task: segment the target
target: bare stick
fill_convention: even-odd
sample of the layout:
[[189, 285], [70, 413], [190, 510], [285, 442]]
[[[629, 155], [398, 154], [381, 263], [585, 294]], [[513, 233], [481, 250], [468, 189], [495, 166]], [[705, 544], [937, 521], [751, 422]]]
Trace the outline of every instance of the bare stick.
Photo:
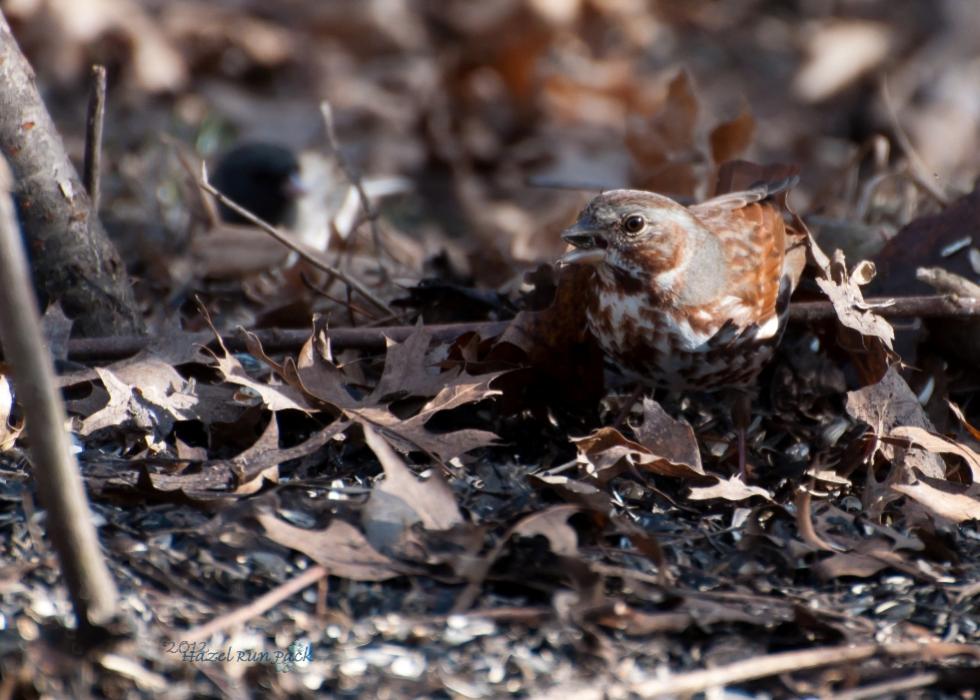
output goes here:
[[896, 138], [908, 158], [911, 173], [915, 182], [939, 203], [944, 206], [949, 206], [949, 196], [934, 183], [928, 168], [914, 147], [900, 122], [888, 88], [887, 79], [882, 79], [881, 84], [881, 92], [882, 100], [892, 122]]
[[365, 217], [369, 223], [375, 254], [379, 261], [379, 268], [384, 275], [384, 268], [380, 264], [380, 257], [382, 250], [380, 229], [378, 223], [378, 214], [372, 205], [367, 195], [361, 178], [353, 169], [340, 148], [335, 129], [332, 109], [329, 103], [324, 100], [321, 104], [321, 112], [324, 120], [327, 142], [338, 165], [356, 191]]
[[205, 624], [185, 632], [177, 633], [182, 642], [193, 643], [207, 640], [216, 633], [233, 626], [241, 624], [264, 613], [279, 603], [327, 576], [328, 571], [320, 565], [316, 565], [296, 577], [276, 587], [249, 604], [218, 617]]
[[83, 183], [89, 194], [92, 212], [98, 214], [101, 196], [100, 178], [101, 174], [101, 159], [106, 93], [106, 68], [101, 65], [92, 65], [92, 77], [87, 114], [86, 135], [83, 172]]
[[980, 659], [980, 651], [974, 646], [963, 644], [898, 642], [882, 644], [865, 644], [850, 646], [815, 647], [806, 650], [777, 653], [749, 658], [726, 665], [708, 669], [677, 674], [631, 686], [630, 690], [643, 697], [673, 697], [703, 692], [709, 689], [806, 669], [845, 664], [881, 656], [917, 656], [929, 658], [957, 655], [971, 655]]
[[[874, 312], [888, 319], [916, 318], [980, 318], [980, 299], [942, 296], [924, 296], [865, 300], [869, 304], [894, 302], [887, 306], [876, 307]], [[72, 338], [68, 345], [68, 357], [75, 361], [109, 360], [134, 355], [152, 342], [152, 338], [132, 336], [118, 336], [99, 338]], [[384, 350], [386, 337], [400, 343], [415, 330], [414, 326], [364, 326], [355, 328], [342, 327], [329, 329], [328, 333], [334, 349]], [[485, 321], [429, 325], [424, 327], [438, 342], [451, 342], [467, 332], [478, 332], [483, 339], [499, 335], [509, 326], [510, 321]], [[267, 352], [279, 352], [299, 349], [309, 339], [309, 329], [263, 329], [255, 332]], [[789, 322], [798, 324], [834, 320], [837, 314], [830, 302], [818, 301], [791, 304]], [[189, 334], [184, 335], [187, 343], [209, 344], [214, 339], [211, 333]], [[233, 353], [247, 349], [239, 336], [230, 335], [223, 338], [227, 346]]]
[[[379, 327], [338, 328], [328, 329], [327, 333], [334, 349], [355, 349], [369, 351], [384, 351], [386, 337], [401, 343], [415, 330], [416, 326], [383, 326]], [[77, 361], [114, 359], [130, 356], [147, 347], [153, 338], [130, 336], [122, 336], [98, 339], [82, 338], [69, 340], [69, 358]], [[465, 333], [475, 331], [480, 333], [481, 337], [490, 337], [498, 335], [509, 325], [509, 321], [447, 324], [425, 326], [425, 330], [438, 342], [451, 342]], [[309, 339], [310, 331], [306, 329], [264, 329], [254, 331], [265, 351], [271, 353], [297, 350]], [[186, 333], [180, 338], [182, 342], [216, 347], [214, 333]], [[230, 352], [247, 351], [243, 338], [236, 334], [221, 337]]]
[[391, 315], [395, 315], [394, 310], [364, 285], [329, 262], [324, 254], [305, 244], [282, 233], [275, 227], [256, 216], [241, 205], [235, 202], [223, 194], [207, 181], [206, 173], [202, 172], [202, 177], [199, 186], [217, 199], [219, 203], [224, 205], [270, 235], [285, 246], [296, 252], [302, 258], [319, 269], [335, 276], [355, 290], [379, 309]]
[[939, 674], [935, 672], [924, 672], [868, 685], [862, 686], [830, 696], [831, 700], [864, 700], [872, 698], [893, 697], [899, 696], [902, 691], [908, 691], [933, 685], [939, 678]]
[[12, 179], [6, 160], [0, 157], [0, 280], [0, 332], [5, 356], [11, 365], [18, 400], [23, 407], [31, 436], [30, 451], [36, 488], [48, 513], [46, 530], [59, 557], [61, 567], [81, 628], [100, 626], [111, 621], [116, 614], [117, 591], [102, 556], [82, 482], [65, 427], [66, 413], [55, 384], [53, 362], [44, 346], [37, 305], [11, 195]]
[[916, 275], [918, 280], [930, 285], [934, 289], [941, 293], [963, 297], [980, 298], [980, 285], [943, 268], [934, 267], [932, 268], [917, 268]]
[[[865, 300], [865, 304], [876, 314], [887, 319], [930, 318], [961, 318], [980, 317], [980, 298], [934, 295], [885, 298], [870, 298]], [[789, 319], [793, 324], [836, 319], [836, 312], [831, 303], [824, 301], [801, 302], [790, 304]]]

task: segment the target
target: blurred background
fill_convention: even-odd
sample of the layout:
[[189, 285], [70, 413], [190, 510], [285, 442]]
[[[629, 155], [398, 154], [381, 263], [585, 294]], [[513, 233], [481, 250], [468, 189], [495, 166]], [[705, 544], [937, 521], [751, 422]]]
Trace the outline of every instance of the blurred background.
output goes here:
[[[439, 274], [499, 288], [534, 263], [551, 260], [562, 248], [557, 234], [589, 194], [604, 187], [631, 185], [690, 199], [710, 195], [716, 163], [732, 157], [798, 163], [804, 176], [793, 202], [831, 249], [839, 244], [853, 257], [871, 257], [905, 224], [970, 190], [980, 167], [980, 4], [972, 0], [676, 0], [353, 0], [260, 2], [256, 0], [6, 0], [2, 5], [74, 155], [81, 159], [89, 65], [102, 62], [109, 69], [104, 218], [126, 237], [150, 227], [163, 240], [183, 242], [192, 213], [170, 137], [208, 160], [241, 141], [272, 141], [325, 156], [328, 229], [319, 244], [360, 256], [389, 259], [388, 280]], [[332, 167], [320, 106], [329, 100], [342, 154], [385, 199], [383, 256], [348, 210], [340, 227], [337, 214], [349, 196]]]

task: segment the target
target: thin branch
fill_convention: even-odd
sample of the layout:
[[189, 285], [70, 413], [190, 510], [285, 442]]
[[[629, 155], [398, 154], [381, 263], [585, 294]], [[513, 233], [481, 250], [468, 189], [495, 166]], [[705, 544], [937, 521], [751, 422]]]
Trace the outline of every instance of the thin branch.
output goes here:
[[980, 659], [980, 654], [976, 647], [964, 644], [897, 642], [898, 643], [847, 645], [821, 647], [752, 657], [726, 665], [708, 669], [677, 674], [635, 685], [629, 689], [643, 697], [656, 697], [686, 695], [734, 684], [801, 670], [844, 664], [880, 656], [917, 656], [927, 658], [969, 654]]
[[282, 233], [275, 227], [256, 216], [241, 205], [235, 202], [216, 189], [206, 178], [206, 173], [202, 172], [202, 177], [199, 182], [199, 186], [217, 199], [219, 203], [224, 205], [270, 235], [278, 241], [295, 252], [302, 258], [319, 269], [336, 276], [379, 309], [389, 314], [395, 315], [394, 310], [363, 284], [340, 269], [331, 264], [322, 253], [296, 239]]
[[[980, 318], [980, 299], [972, 298], [937, 296], [922, 297], [872, 298], [866, 300], [876, 313], [888, 319], [919, 318]], [[68, 343], [68, 358], [77, 361], [110, 360], [134, 355], [154, 341], [151, 337], [117, 336], [98, 338], [73, 338]], [[331, 328], [328, 332], [334, 349], [353, 349], [379, 352], [385, 348], [385, 337], [400, 343], [415, 330], [415, 326], [363, 326], [354, 328], [346, 327]], [[438, 342], [451, 342], [467, 332], [475, 332], [486, 338], [498, 336], [506, 329], [511, 321], [484, 321], [428, 325], [424, 327]], [[255, 332], [267, 352], [296, 351], [309, 339], [309, 329], [264, 329]], [[801, 324], [833, 320], [837, 314], [829, 301], [795, 303], [790, 308], [790, 323]], [[211, 333], [187, 333], [182, 338], [182, 342], [209, 345], [215, 340]], [[244, 343], [238, 335], [222, 337], [230, 351], [246, 351]], [[874, 305], [890, 303], [885, 306]]]
[[325, 579], [328, 573], [324, 567], [315, 565], [303, 573], [271, 590], [249, 604], [213, 619], [205, 624], [178, 634], [182, 642], [193, 643], [205, 641], [218, 632], [246, 622], [266, 612], [279, 603], [320, 580]]
[[980, 298], [980, 286], [966, 278], [939, 267], [918, 268], [916, 272], [916, 279], [929, 285], [937, 292], [961, 297]]
[[379, 268], [382, 274], [387, 274], [380, 262], [382, 250], [380, 228], [378, 222], [379, 216], [366, 193], [361, 177], [355, 171], [341, 150], [336, 134], [332, 109], [328, 101], [324, 100], [321, 104], [321, 112], [323, 117], [328, 145], [338, 165], [357, 193], [365, 217], [369, 224], [374, 248], [375, 255], [379, 262]]
[[46, 530], [59, 557], [60, 565], [81, 629], [108, 625], [116, 617], [118, 597], [115, 585], [103, 558], [78, 466], [73, 454], [66, 429], [66, 413], [56, 386], [53, 362], [44, 345], [37, 304], [11, 194], [13, 180], [6, 160], [0, 157], [0, 280], [0, 335], [5, 356], [10, 364], [18, 401], [23, 407], [31, 437], [30, 451], [34, 480], [42, 504], [47, 510]]
[[106, 93], [106, 68], [101, 65], [93, 65], [87, 116], [83, 174], [83, 183], [89, 194], [92, 212], [98, 214], [101, 196], [101, 159]]
[[[924, 296], [892, 297], [886, 298], [869, 298], [864, 301], [869, 310], [886, 319], [931, 318], [963, 318], [980, 317], [980, 298], [934, 295]], [[790, 307], [790, 323], [804, 323], [836, 319], [836, 312], [830, 302], [822, 301], [793, 303]]]
[[862, 686], [830, 696], [828, 700], [867, 700], [872, 698], [897, 697], [902, 692], [931, 686], [939, 680], [939, 674], [935, 672], [924, 672]]
[[919, 155], [908, 136], [900, 121], [889, 90], [887, 79], [882, 79], [880, 86], [882, 100], [892, 122], [894, 133], [900, 145], [908, 158], [911, 173], [915, 182], [935, 199], [942, 206], [948, 206], [950, 201], [948, 195], [934, 183], [927, 166]]
[[[107, 360], [132, 356], [148, 346], [153, 339], [134, 336], [122, 336], [103, 338], [82, 338], [69, 340], [69, 358], [78, 361]], [[386, 337], [401, 343], [415, 330], [416, 326], [383, 326], [379, 327], [335, 328], [327, 330], [333, 349], [353, 349], [369, 351], [384, 351]], [[480, 333], [481, 337], [490, 337], [498, 335], [509, 325], [510, 321], [446, 324], [425, 326], [425, 330], [439, 342], [451, 342], [464, 333], [475, 331]], [[254, 331], [266, 352], [271, 353], [298, 350], [310, 337], [309, 329], [267, 329]], [[217, 347], [213, 333], [206, 332], [182, 334], [176, 338], [169, 338], [185, 343]], [[243, 338], [237, 334], [221, 337], [230, 352], [248, 351]]]

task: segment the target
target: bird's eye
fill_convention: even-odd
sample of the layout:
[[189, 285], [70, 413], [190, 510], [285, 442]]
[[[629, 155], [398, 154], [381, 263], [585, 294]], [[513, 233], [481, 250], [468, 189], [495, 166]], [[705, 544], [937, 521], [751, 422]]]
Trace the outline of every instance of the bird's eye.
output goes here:
[[646, 226], [646, 221], [644, 217], [638, 214], [632, 214], [624, 217], [622, 224], [623, 228], [626, 233], [635, 235], [642, 231]]

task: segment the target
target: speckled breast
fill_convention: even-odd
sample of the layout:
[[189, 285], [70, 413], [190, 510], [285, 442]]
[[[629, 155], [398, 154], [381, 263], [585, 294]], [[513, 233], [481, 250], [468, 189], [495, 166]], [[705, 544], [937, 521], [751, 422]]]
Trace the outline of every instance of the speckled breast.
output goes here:
[[587, 312], [590, 329], [609, 358], [627, 376], [650, 385], [682, 390], [714, 391], [719, 389], [745, 387], [754, 383], [760, 371], [773, 356], [773, 339], [757, 340], [758, 326], [738, 327], [729, 319], [719, 318], [708, 323], [685, 314], [664, 309], [643, 293], [632, 295], [601, 288]]

